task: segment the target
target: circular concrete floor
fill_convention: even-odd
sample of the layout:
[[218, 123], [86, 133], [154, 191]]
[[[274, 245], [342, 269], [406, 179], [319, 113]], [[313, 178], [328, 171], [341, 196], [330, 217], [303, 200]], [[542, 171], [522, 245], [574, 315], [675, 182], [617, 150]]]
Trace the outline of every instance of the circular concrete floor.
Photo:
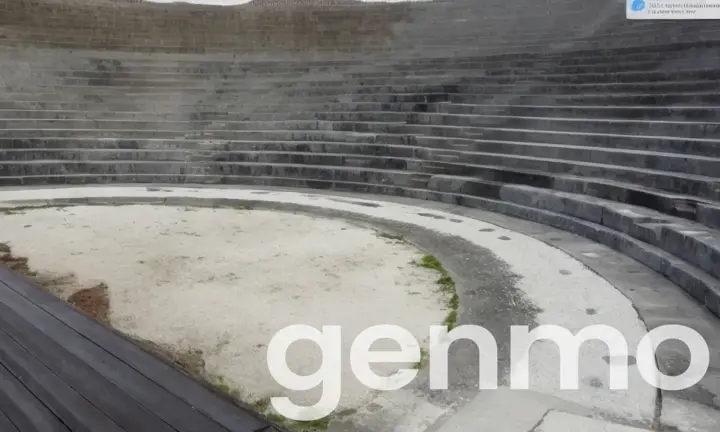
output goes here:
[[[428, 325], [440, 322], [445, 313], [441, 297], [432, 295], [437, 275], [407, 264], [424, 253], [408, 245], [378, 235], [377, 231], [403, 234], [405, 240], [435, 255], [455, 279], [460, 300], [459, 324], [479, 324], [491, 331], [499, 343], [501, 384], [507, 383], [510, 360], [507, 355], [509, 326], [554, 324], [575, 333], [593, 324], [607, 324], [622, 332], [632, 353], [647, 331], [631, 301], [607, 281], [563, 251], [528, 236], [470, 216], [464, 216], [414, 200], [403, 203], [344, 194], [325, 194], [238, 188], [183, 188], [125, 187], [47, 188], [2, 191], [0, 199], [7, 207], [64, 203], [133, 204], [116, 206], [22, 209], [0, 218], [0, 231], [17, 255], [29, 256], [31, 267], [54, 272], [74, 272], [79, 280], [91, 284], [102, 279], [110, 286], [113, 324], [124, 331], [203, 350], [208, 368], [230, 375], [237, 369], [239, 378], [229, 378], [247, 393], [274, 391], [259, 370], [266, 367], [262, 350], [272, 329], [295, 323], [301, 318], [315, 326], [347, 323], [355, 329], [380, 322], [409, 327], [423, 341]], [[351, 378], [342, 381], [343, 406], [357, 408], [349, 430], [396, 430], [421, 431], [477, 394], [477, 351], [451, 351], [450, 391], [428, 392], [423, 372], [408, 388], [380, 394], [369, 390]], [[529, 352], [530, 390], [606, 415], [648, 425], [654, 416], [657, 392], [641, 378], [635, 365], [629, 368], [629, 389], [622, 391], [609, 390], [608, 350], [600, 341], [590, 341], [580, 348], [580, 388], [575, 391], [559, 390], [559, 354], [555, 343], [537, 342]], [[315, 371], [311, 348], [298, 346], [299, 370]], [[343, 338], [343, 378], [351, 374], [345, 355], [354, 335]], [[293, 394], [293, 400], [315, 402], [317, 393]], [[259, 361], [253, 374], [241, 371], [247, 360]], [[181, 207], [154, 207], [136, 204], [149, 202]], [[382, 295], [357, 295], [373, 288]], [[184, 209], [195, 205], [227, 207]], [[228, 295], [228, 287], [236, 287], [233, 295]], [[159, 253], [165, 243], [169, 253]]]
[[[419, 342], [427, 338], [429, 325], [441, 324], [447, 313], [446, 297], [437, 288], [438, 272], [418, 265], [424, 254], [415, 247], [391, 235], [335, 219], [277, 211], [175, 207], [142, 205], [138, 206], [88, 206], [36, 209], [1, 217], [2, 241], [11, 247], [14, 255], [29, 258], [30, 268], [69, 282], [55, 286], [56, 294], [66, 298], [78, 289], [106, 283], [110, 301], [110, 323], [121, 332], [184, 352], [201, 350], [207, 374], [221, 378], [225, 384], [252, 400], [285, 393], [268, 372], [266, 357], [268, 342], [277, 331], [289, 325], [342, 325], [343, 352], [349, 352], [351, 342], [361, 331], [372, 326], [390, 323], [410, 330]], [[288, 364], [298, 374], [311, 374], [321, 365], [320, 350], [309, 343], [297, 343], [289, 349]], [[370, 396], [346, 368], [343, 380], [345, 386], [341, 408], [357, 407]], [[376, 372], [387, 375], [406, 365], [379, 365]]]

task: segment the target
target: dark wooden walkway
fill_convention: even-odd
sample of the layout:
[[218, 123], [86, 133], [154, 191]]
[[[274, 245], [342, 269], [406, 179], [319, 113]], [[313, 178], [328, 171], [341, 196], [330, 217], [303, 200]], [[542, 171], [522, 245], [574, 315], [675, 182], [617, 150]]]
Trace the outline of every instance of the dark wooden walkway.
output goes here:
[[21, 276], [0, 266], [0, 432], [63, 431], [102, 432], [191, 432], [278, 432], [266, 421], [237, 406], [160, 360], [142, 350], [112, 330], [91, 319]]

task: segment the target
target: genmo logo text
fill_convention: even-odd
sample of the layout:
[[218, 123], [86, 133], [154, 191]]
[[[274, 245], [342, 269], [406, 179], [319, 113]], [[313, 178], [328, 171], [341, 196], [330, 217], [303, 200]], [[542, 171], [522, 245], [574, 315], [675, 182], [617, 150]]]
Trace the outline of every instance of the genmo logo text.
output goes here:
[[[277, 332], [268, 345], [267, 360], [269, 371], [278, 384], [291, 391], [306, 391], [322, 386], [321, 399], [314, 406], [298, 406], [286, 397], [271, 398], [272, 407], [281, 415], [297, 421], [313, 421], [329, 415], [338, 407], [342, 391], [341, 374], [341, 346], [342, 326], [323, 326], [321, 330], [307, 325], [291, 325]], [[560, 351], [559, 370], [561, 390], [577, 390], [579, 386], [579, 356], [581, 345], [587, 341], [598, 340], [606, 344], [609, 352], [610, 390], [626, 390], [628, 386], [628, 359], [630, 354], [627, 341], [620, 331], [608, 325], [589, 326], [574, 334], [563, 327], [552, 325], [543, 325], [530, 330], [529, 326], [512, 326], [510, 336], [511, 363], [510, 384], [511, 389], [529, 389], [529, 361], [530, 349], [534, 342], [542, 340], [554, 341]], [[708, 345], [701, 335], [686, 326], [669, 325], [654, 329], [646, 334], [639, 343], [635, 353], [639, 374], [651, 385], [662, 390], [681, 390], [691, 387], [702, 379], [708, 370], [710, 358]], [[421, 352], [416, 338], [406, 329], [393, 325], [379, 325], [365, 329], [353, 341], [349, 355], [352, 372], [359, 381], [370, 389], [384, 391], [401, 389], [413, 381], [418, 373], [417, 369], [400, 369], [392, 376], [378, 376], [370, 368], [371, 363], [397, 363], [412, 364], [421, 360]], [[450, 333], [445, 326], [431, 326], [429, 330], [429, 368], [430, 388], [434, 390], [448, 390], [448, 350], [453, 342], [462, 339], [473, 341], [479, 349], [479, 390], [498, 389], [498, 345], [493, 335], [481, 326], [465, 325], [454, 328]], [[657, 369], [655, 352], [660, 344], [667, 340], [680, 340], [690, 349], [691, 361], [685, 372], [677, 376], [667, 376]], [[289, 368], [286, 359], [287, 350], [295, 341], [308, 340], [314, 342], [321, 350], [322, 364], [314, 374], [298, 375]], [[374, 342], [384, 339], [394, 340], [400, 348], [395, 351], [370, 351]]]

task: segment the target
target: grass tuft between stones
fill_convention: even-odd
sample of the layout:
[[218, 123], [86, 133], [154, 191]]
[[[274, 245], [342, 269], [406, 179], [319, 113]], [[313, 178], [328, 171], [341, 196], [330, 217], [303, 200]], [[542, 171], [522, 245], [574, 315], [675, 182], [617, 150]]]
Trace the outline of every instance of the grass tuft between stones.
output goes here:
[[422, 369], [429, 364], [429, 354], [428, 350], [424, 348], [420, 348], [420, 360], [414, 364], [413, 368], [418, 370]]
[[457, 320], [457, 313], [459, 306], [459, 297], [456, 290], [456, 285], [452, 277], [437, 258], [431, 255], [424, 255], [419, 262], [413, 260], [413, 264], [438, 272], [440, 276], [436, 282], [439, 287], [439, 291], [446, 296], [446, 306], [450, 309], [446, 317], [442, 323], [447, 326], [448, 330], [452, 330], [456, 326]]

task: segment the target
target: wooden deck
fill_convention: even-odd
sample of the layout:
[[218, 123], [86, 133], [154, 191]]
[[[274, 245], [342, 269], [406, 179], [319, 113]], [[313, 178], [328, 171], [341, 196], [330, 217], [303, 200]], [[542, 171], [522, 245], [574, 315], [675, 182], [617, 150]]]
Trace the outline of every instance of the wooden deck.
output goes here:
[[86, 316], [25, 278], [0, 266], [0, 432], [28, 431], [149, 432], [274, 432], [280, 430], [265, 420], [239, 407], [162, 361], [145, 352], [112, 330]]

